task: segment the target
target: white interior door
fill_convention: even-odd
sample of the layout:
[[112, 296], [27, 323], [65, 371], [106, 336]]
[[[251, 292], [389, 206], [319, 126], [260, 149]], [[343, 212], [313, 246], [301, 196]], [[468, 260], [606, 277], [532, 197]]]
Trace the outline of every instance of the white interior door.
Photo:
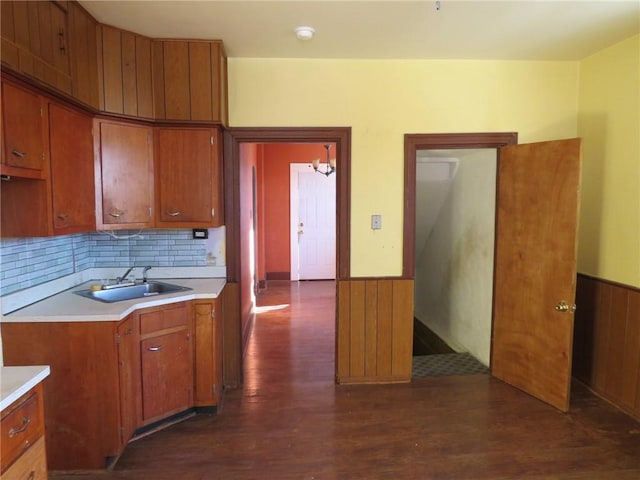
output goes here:
[[291, 164], [291, 280], [334, 279], [336, 258], [335, 247], [336, 207], [336, 175], [325, 176], [314, 172], [310, 164]]

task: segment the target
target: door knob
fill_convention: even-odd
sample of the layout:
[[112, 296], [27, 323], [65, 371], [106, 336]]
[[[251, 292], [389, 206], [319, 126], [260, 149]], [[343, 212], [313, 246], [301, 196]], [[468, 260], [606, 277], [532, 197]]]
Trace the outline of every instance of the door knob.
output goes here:
[[563, 300], [562, 300], [555, 306], [555, 310], [563, 313], [567, 312], [574, 313], [576, 310], [576, 306], [575, 304], [571, 305], [569, 305]]

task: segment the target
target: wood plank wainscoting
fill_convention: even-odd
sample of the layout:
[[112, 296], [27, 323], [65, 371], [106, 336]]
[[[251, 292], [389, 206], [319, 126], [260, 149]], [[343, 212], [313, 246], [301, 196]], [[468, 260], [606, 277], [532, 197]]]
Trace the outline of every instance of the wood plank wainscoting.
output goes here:
[[573, 357], [573, 376], [587, 385], [594, 392], [640, 421], [640, 290], [634, 288], [585, 275], [579, 274], [577, 280], [575, 326]]
[[395, 383], [410, 382], [412, 369], [413, 309], [414, 281], [410, 279], [378, 278], [339, 280], [337, 286], [336, 371], [336, 381], [340, 384], [373, 383]]

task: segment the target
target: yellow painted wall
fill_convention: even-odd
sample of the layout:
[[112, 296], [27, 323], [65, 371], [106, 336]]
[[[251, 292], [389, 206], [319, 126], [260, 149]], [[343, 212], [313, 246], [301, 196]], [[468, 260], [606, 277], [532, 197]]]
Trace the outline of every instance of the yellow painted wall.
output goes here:
[[[403, 136], [407, 133], [474, 132], [517, 131], [520, 143], [572, 137], [577, 135], [577, 102], [578, 62], [378, 60], [258, 59], [230, 58], [229, 63], [229, 98], [230, 126], [235, 127], [335, 126], [352, 128], [352, 183], [351, 276], [400, 276], [402, 268], [403, 177]], [[374, 231], [370, 229], [370, 214], [382, 214], [382, 229]]]
[[578, 133], [583, 137], [583, 169], [578, 267], [580, 272], [640, 288], [640, 34], [599, 52], [580, 62]]

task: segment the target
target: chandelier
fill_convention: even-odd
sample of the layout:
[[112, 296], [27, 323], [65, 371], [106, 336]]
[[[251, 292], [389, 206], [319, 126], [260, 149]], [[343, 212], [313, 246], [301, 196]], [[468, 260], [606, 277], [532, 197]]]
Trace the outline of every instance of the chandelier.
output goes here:
[[331, 148], [331, 144], [325, 144], [324, 146], [326, 150], [326, 163], [321, 164], [319, 158], [312, 160], [312, 165], [315, 171], [324, 175], [328, 177], [330, 174], [334, 173], [336, 164], [336, 158], [330, 159], [329, 151]]

